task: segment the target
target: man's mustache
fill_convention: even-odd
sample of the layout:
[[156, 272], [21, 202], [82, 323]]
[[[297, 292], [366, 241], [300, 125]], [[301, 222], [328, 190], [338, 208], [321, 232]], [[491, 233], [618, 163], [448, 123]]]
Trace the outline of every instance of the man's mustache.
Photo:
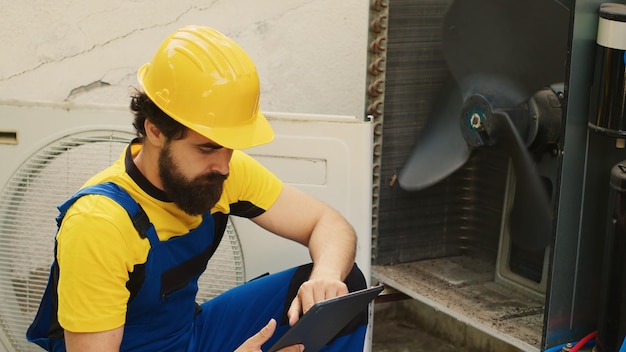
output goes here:
[[224, 182], [225, 182], [229, 175], [230, 174], [222, 174], [218, 172], [211, 172], [211, 173], [201, 176], [200, 175], [200, 180], [207, 183], [214, 184], [220, 184]]

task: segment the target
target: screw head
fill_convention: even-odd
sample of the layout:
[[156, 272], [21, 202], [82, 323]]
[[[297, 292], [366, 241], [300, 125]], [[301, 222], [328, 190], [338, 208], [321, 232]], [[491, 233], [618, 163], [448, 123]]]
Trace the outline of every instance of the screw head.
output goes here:
[[474, 112], [470, 117], [470, 125], [475, 129], [480, 129], [482, 126], [482, 120], [480, 115], [478, 112]]

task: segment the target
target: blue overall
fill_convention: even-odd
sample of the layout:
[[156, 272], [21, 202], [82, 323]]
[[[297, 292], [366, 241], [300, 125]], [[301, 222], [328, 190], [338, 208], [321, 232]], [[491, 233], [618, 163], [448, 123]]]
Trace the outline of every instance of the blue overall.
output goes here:
[[[265, 347], [269, 346], [288, 329], [286, 311], [300, 284], [305, 281], [310, 273], [311, 265], [306, 265], [263, 277], [234, 288], [200, 305], [196, 305], [197, 282], [214, 250], [214, 231], [213, 216], [206, 214], [200, 226], [184, 235], [161, 241], [141, 208], [127, 192], [112, 182], [84, 188], [59, 207], [60, 213], [56, 220], [59, 227], [67, 210], [80, 197], [87, 194], [99, 194], [109, 197], [126, 209], [140, 236], [148, 238], [151, 246], [145, 265], [134, 269], [144, 274], [128, 288], [131, 293], [120, 351], [233, 351], [248, 338], [258, 332], [273, 316], [279, 323], [277, 330]], [[61, 328], [56, 317], [58, 266], [55, 258], [52, 268], [49, 281], [36, 317], [27, 332], [27, 339], [50, 351], [66, 351]], [[367, 312], [340, 333], [324, 351], [362, 351], [367, 321]], [[355, 266], [347, 281], [350, 291], [362, 288], [366, 285], [362, 274]]]

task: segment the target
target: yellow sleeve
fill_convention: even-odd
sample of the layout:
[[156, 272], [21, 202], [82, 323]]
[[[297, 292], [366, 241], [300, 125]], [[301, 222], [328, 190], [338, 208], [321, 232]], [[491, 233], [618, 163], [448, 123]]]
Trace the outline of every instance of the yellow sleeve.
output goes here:
[[[57, 258], [60, 270], [58, 289], [59, 304], [58, 311], [59, 322], [63, 328], [73, 332], [93, 332], [110, 330], [124, 325], [129, 294], [126, 284], [136, 261], [141, 261], [141, 251], [137, 248], [133, 248], [132, 240], [141, 241], [125, 210], [111, 199], [98, 195], [86, 195], [77, 200], [67, 213], [57, 236]], [[119, 221], [126, 218], [129, 221]]]
[[234, 151], [230, 164], [230, 174], [224, 185], [224, 193], [213, 211], [229, 214], [236, 203], [238, 205], [236, 209], [243, 212], [239, 213], [232, 212], [234, 215], [250, 217], [246, 213], [247, 209], [254, 215], [255, 210], [264, 211], [269, 209], [277, 199], [282, 190], [282, 181], [263, 165], [248, 155], [241, 151]]

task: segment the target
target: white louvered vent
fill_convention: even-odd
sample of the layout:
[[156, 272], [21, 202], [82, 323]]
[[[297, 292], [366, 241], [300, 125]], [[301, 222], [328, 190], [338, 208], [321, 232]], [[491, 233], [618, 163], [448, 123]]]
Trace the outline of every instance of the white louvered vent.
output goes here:
[[[130, 139], [134, 137], [131, 133], [111, 130], [101, 131], [94, 130], [65, 137], [45, 146], [19, 167], [3, 188], [0, 198], [0, 345], [12, 351], [41, 351], [38, 347], [25, 341], [25, 332], [35, 314], [46, 284], [52, 260], [57, 211], [56, 206], [62, 203], [96, 172], [105, 168], [118, 159]], [[245, 277], [242, 251], [237, 234], [230, 220], [221, 244], [210, 262], [206, 272], [200, 280], [198, 300], [205, 301], [243, 282]]]

